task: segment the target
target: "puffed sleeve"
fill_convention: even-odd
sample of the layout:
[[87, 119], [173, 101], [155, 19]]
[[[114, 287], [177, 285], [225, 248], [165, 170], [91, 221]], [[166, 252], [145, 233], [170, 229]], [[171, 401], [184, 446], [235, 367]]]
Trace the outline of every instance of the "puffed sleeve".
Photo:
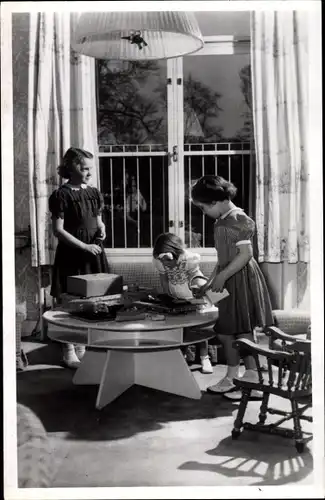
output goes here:
[[252, 239], [254, 235], [255, 229], [255, 224], [253, 220], [245, 214], [238, 215], [236, 226], [236, 235], [235, 242], [236, 246], [247, 244], [252, 244]]
[[158, 274], [165, 274], [166, 272], [164, 267], [162, 263], [157, 259], [153, 258], [153, 265], [155, 269], [160, 273]]
[[196, 253], [193, 253], [189, 252], [187, 257], [186, 264], [186, 268], [188, 277], [191, 283], [194, 278], [204, 277], [204, 276], [199, 266], [200, 260], [200, 255]]
[[49, 199], [49, 209], [52, 215], [52, 218], [58, 219], [59, 218], [64, 219], [64, 213], [67, 207], [67, 201], [65, 197], [64, 192], [60, 189], [56, 189], [51, 195]]
[[197, 253], [188, 253], [186, 261], [186, 266], [187, 270], [194, 273], [199, 271], [200, 255]]

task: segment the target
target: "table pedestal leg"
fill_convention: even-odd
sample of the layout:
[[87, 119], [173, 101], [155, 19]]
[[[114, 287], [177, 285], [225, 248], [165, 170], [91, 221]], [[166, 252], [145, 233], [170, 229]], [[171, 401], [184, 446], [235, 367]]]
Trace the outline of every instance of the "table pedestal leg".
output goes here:
[[135, 383], [135, 366], [134, 353], [117, 351], [113, 351], [110, 353], [108, 352], [104, 368], [102, 374], [100, 385], [96, 401], [96, 408], [101, 409], [109, 403], [111, 402]]
[[80, 366], [75, 373], [73, 379], [73, 383], [79, 385], [96, 385], [100, 384], [102, 375], [107, 357], [111, 353], [104, 350], [89, 350], [87, 349], [81, 361]]
[[148, 387], [193, 399], [201, 399], [201, 391], [186, 363], [181, 351], [175, 350], [148, 352], [131, 352], [111, 351], [111, 353], [107, 353], [107, 358], [103, 370], [98, 394], [96, 402], [96, 408], [101, 409], [106, 405], [111, 402], [131, 386], [135, 384]]
[[183, 355], [179, 349], [175, 350], [159, 351], [147, 353], [145, 352], [135, 354], [135, 383], [137, 384], [193, 399], [201, 399], [201, 391], [185, 360]]

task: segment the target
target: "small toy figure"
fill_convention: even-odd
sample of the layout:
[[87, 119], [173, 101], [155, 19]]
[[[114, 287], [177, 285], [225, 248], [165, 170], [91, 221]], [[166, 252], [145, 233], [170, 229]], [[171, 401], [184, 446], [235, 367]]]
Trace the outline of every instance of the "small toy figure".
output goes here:
[[140, 31], [136, 31], [129, 36], [121, 37], [121, 39], [129, 40], [131, 43], [132, 44], [136, 44], [141, 51], [143, 47], [148, 45], [144, 40], [141, 35], [141, 33]]

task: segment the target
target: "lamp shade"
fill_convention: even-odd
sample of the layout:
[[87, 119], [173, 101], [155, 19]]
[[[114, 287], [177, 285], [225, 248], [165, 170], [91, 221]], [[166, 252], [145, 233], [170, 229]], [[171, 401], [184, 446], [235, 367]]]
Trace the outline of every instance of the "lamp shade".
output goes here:
[[148, 60], [174, 58], [195, 52], [202, 48], [204, 44], [202, 35], [194, 14], [189, 12], [179, 12], [161, 11], [159, 12], [85, 12], [79, 15], [72, 37], [72, 46], [75, 51], [85, 55], [101, 59]]

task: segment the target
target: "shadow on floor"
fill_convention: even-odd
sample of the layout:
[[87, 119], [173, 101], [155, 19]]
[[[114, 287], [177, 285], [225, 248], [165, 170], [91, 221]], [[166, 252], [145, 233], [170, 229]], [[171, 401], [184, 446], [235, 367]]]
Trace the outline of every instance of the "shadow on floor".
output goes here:
[[[209, 471], [215, 474], [221, 475], [238, 480], [242, 477], [256, 477], [256, 482], [250, 483], [251, 486], [272, 485], [283, 485], [295, 482], [309, 476], [313, 467], [313, 459], [310, 451], [307, 447], [304, 454], [298, 454], [292, 440], [283, 438], [276, 436], [261, 435], [247, 431], [241, 435], [239, 439], [234, 441], [230, 436], [220, 441], [217, 447], [206, 452], [209, 455], [217, 458], [217, 463], [206, 463], [191, 461], [186, 462], [180, 466], [180, 470], [205, 471]], [[309, 482], [312, 483], [312, 475]]]
[[[17, 374], [17, 401], [33, 410], [41, 420], [47, 432], [62, 432], [66, 434], [66, 439], [75, 439], [96, 441], [120, 439], [130, 437], [139, 433], [158, 430], [167, 422], [206, 419], [212, 419], [216, 417], [231, 416], [234, 409], [233, 402], [204, 393], [199, 401], [189, 399], [140, 386], [133, 386], [114, 401], [101, 410], [96, 410], [95, 404], [98, 386], [85, 386], [73, 385], [72, 380], [74, 371], [51, 366], [40, 369], [29, 366], [28, 370]], [[42, 347], [41, 352], [45, 354], [46, 347]], [[33, 358], [29, 357], [30, 363]]]

